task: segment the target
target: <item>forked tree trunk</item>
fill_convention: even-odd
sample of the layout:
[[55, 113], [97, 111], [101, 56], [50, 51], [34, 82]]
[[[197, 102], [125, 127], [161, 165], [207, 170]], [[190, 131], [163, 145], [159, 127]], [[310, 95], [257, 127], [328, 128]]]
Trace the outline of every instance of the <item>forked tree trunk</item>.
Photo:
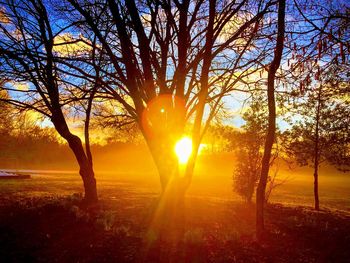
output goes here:
[[278, 32], [276, 46], [273, 60], [270, 65], [268, 72], [268, 89], [267, 93], [268, 97], [268, 107], [269, 111], [268, 128], [265, 144], [260, 178], [256, 192], [256, 234], [258, 239], [262, 238], [264, 231], [264, 216], [265, 194], [266, 187], [270, 164], [271, 152], [275, 137], [276, 121], [276, 115], [275, 96], [274, 91], [275, 89], [274, 84], [276, 72], [280, 65], [281, 60], [282, 56], [285, 28], [285, 0], [280, 0], [278, 10]]

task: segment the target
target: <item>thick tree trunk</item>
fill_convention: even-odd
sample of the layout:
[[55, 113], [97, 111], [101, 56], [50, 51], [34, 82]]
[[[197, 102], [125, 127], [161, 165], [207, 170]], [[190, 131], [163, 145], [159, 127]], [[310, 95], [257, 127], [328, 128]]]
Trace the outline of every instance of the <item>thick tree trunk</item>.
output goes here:
[[262, 238], [264, 231], [264, 216], [265, 194], [266, 187], [270, 164], [271, 152], [275, 137], [276, 121], [276, 110], [275, 105], [274, 84], [276, 72], [280, 64], [283, 50], [284, 35], [285, 29], [285, 0], [279, 0], [278, 17], [278, 30], [277, 41], [273, 60], [270, 65], [268, 72], [268, 106], [269, 112], [268, 129], [266, 138], [260, 178], [257, 189], [256, 194], [256, 234], [258, 239]]
[[94, 173], [92, 169], [88, 169], [84, 170], [80, 169], [80, 174], [83, 180], [84, 186], [84, 199], [87, 204], [94, 204], [98, 202], [98, 197], [97, 192], [96, 181], [94, 175]]
[[79, 165], [79, 173], [81, 176], [83, 181], [85, 194], [84, 197], [84, 201], [88, 204], [92, 204], [97, 202], [98, 200], [96, 182], [92, 165], [86, 155], [81, 141], [77, 136], [71, 134], [67, 140], [70, 147], [74, 153]]
[[180, 169], [177, 158], [173, 156], [166, 155], [164, 154], [156, 163], [157, 168], [160, 176], [160, 180], [162, 189], [162, 195], [169, 195], [175, 197], [179, 199], [183, 199], [188, 188], [190, 184], [187, 179], [185, 175], [185, 171]]
[[83, 144], [78, 136], [74, 135], [70, 132], [61, 110], [55, 111], [51, 119], [56, 129], [61, 136], [68, 142], [69, 146], [73, 152], [77, 161], [79, 165], [79, 173], [83, 181], [85, 193], [84, 200], [87, 204], [92, 204], [98, 201], [96, 182], [92, 165], [84, 150]]
[[148, 140], [146, 139], [152, 156], [157, 168], [159, 175], [162, 192], [163, 194], [169, 186], [171, 182], [174, 178], [178, 177], [178, 162], [176, 157], [173, 151], [173, 147], [172, 143], [167, 143], [161, 140]]
[[[148, 140], [148, 145], [159, 173], [162, 192], [152, 217], [152, 221], [150, 222], [149, 231], [153, 241], [156, 240], [165, 240], [176, 243], [182, 240], [184, 232], [185, 208], [185, 197], [187, 186], [184, 182], [184, 178], [181, 174], [177, 158], [173, 152], [173, 145], [170, 143], [165, 143], [160, 140], [155, 141], [153, 140]], [[163, 148], [161, 146], [163, 142]]]

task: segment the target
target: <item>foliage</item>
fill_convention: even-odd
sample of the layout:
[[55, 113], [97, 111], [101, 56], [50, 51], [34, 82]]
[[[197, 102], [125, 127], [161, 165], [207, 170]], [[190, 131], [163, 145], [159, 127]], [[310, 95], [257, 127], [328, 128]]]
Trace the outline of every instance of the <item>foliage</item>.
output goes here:
[[13, 118], [11, 113], [13, 112], [11, 106], [1, 101], [2, 98], [7, 98], [8, 96], [7, 92], [5, 91], [0, 91], [0, 136], [2, 138], [0, 141], [0, 147], [6, 145], [7, 143], [8, 137], [14, 124]]
[[250, 203], [261, 171], [262, 151], [264, 144], [267, 125], [266, 113], [258, 100], [254, 100], [251, 104], [248, 110], [243, 114], [243, 118], [247, 123], [242, 127], [243, 129], [238, 138], [238, 144], [236, 150], [236, 160], [237, 164], [235, 168], [233, 177], [234, 185], [234, 190], [248, 202]]
[[[40, 165], [42, 168], [43, 162], [47, 165], [57, 162], [57, 160], [61, 160], [61, 164], [71, 161], [70, 155], [67, 150], [67, 146], [61, 144], [58, 140], [56, 131], [50, 127], [41, 127], [37, 125], [36, 121], [31, 118], [31, 112], [19, 112], [11, 105], [0, 101], [0, 162], [1, 168], [14, 168], [35, 167]], [[1, 97], [7, 97], [3, 90], [0, 94]]]
[[[320, 163], [327, 161], [338, 169], [347, 172], [350, 168], [350, 154], [349, 150], [350, 140], [350, 129], [349, 125], [350, 119], [350, 102], [346, 94], [350, 86], [346, 83], [338, 83], [334, 78], [324, 83], [319, 83], [313, 88], [311, 87], [305, 91], [303, 98], [298, 101], [296, 105], [296, 109], [300, 119], [294, 123], [291, 129], [285, 132], [285, 136], [288, 137], [287, 153], [295, 158], [298, 164], [302, 166], [309, 165], [314, 165], [314, 161], [316, 154]], [[318, 145], [318, 149], [315, 153], [315, 144], [317, 140]]]
[[238, 128], [227, 125], [221, 124], [217, 124], [215, 125], [209, 125], [208, 129], [203, 138], [203, 143], [206, 147], [202, 150], [213, 153], [216, 152], [231, 152], [235, 150], [239, 141], [240, 136], [240, 132]]
[[[254, 92], [247, 109], [243, 114], [242, 117], [245, 123], [242, 127], [242, 130], [236, 134], [234, 138], [235, 142], [233, 146], [234, 148], [236, 158], [236, 162], [233, 174], [233, 188], [246, 202], [251, 202], [256, 187], [260, 177], [263, 152], [267, 127], [267, 110], [265, 105], [264, 107], [264, 98], [260, 92]], [[270, 170], [267, 180], [267, 190], [265, 200], [268, 201], [272, 191], [277, 187], [285, 183], [286, 179], [280, 181], [277, 179], [278, 175], [278, 163], [281, 161], [285, 161], [282, 156], [280, 146], [281, 132], [277, 127], [275, 142], [272, 151], [272, 157], [270, 161], [270, 167], [275, 166], [274, 169]]]

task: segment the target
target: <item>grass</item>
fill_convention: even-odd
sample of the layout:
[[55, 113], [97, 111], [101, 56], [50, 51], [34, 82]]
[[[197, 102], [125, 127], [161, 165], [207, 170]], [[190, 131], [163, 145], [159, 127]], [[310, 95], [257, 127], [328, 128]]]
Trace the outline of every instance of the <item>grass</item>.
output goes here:
[[254, 235], [255, 217], [255, 206], [244, 204], [238, 196], [233, 193], [231, 180], [232, 168], [227, 164], [231, 162], [231, 156], [227, 155], [208, 160], [206, 155], [199, 160], [194, 178], [183, 207], [175, 211], [174, 217], [170, 218], [161, 228], [154, 227], [152, 223], [158, 205], [160, 189], [157, 174], [151, 169], [141, 172], [139, 167], [121, 167], [118, 172], [96, 172], [100, 202], [99, 206], [93, 209], [87, 210], [81, 205], [82, 191], [82, 182], [77, 174], [60, 172], [34, 175], [28, 180], [0, 180], [0, 257], [2, 262], [349, 262], [350, 254], [348, 247], [350, 240], [350, 177], [329, 168], [321, 169], [320, 186], [321, 213], [313, 211], [312, 172], [307, 168], [299, 168], [292, 171], [281, 168], [280, 177], [287, 176], [289, 180], [273, 192], [266, 216], [267, 236], [262, 242], [257, 242]]

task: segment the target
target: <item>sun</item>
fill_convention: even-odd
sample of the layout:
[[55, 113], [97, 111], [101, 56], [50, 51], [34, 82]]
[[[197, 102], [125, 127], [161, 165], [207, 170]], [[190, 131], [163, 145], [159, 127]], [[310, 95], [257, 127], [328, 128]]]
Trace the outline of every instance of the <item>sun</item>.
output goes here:
[[187, 163], [187, 162], [191, 155], [192, 151], [192, 141], [191, 139], [187, 137], [184, 137], [178, 141], [175, 145], [175, 146], [174, 150], [178, 158], [179, 162], [179, 163], [183, 164]]

